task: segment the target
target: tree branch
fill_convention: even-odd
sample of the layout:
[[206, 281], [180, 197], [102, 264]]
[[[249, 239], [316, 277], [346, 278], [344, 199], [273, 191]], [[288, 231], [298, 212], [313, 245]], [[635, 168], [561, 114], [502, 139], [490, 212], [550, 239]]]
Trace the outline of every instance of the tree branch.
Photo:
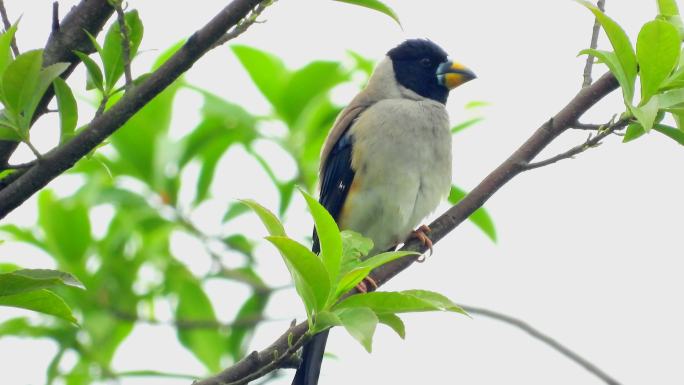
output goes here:
[[124, 69], [125, 85], [125, 90], [128, 91], [133, 82], [130, 64], [131, 64], [130, 51], [130, 42], [129, 31], [125, 21], [125, 15], [121, 4], [122, 0], [117, 0], [115, 6], [115, 11], [117, 15], [117, 18], [122, 37], [121, 41], [122, 49], [122, 56]]
[[[11, 26], [11, 23], [8, 16], [3, 0], [0, 0], [0, 16], [2, 20], [5, 31], [8, 31]], [[16, 37], [13, 37], [10, 43], [11, 48], [15, 58], [20, 54], [19, 50], [16, 43]]]
[[[594, 59], [595, 59], [593, 55], [588, 55], [586, 61], [585, 67], [583, 73], [583, 81], [582, 88], [589, 86], [592, 82], [592, 71]], [[598, 40], [600, 29], [600, 24], [598, 18], [595, 18], [590, 43], [590, 49], [597, 49]], [[605, 11], [605, 0], [598, 0], [597, 6], [601, 11]]]
[[602, 380], [607, 384], [612, 385], [620, 385], [620, 383], [601, 370], [593, 364], [549, 336], [544, 334], [525, 322], [519, 319], [487, 309], [470, 306], [460, 305], [468, 314], [476, 314], [503, 322], [518, 328], [524, 331], [534, 338], [549, 346]]
[[[82, 0], [78, 5], [72, 8], [57, 29], [53, 28], [43, 52], [43, 66], [47, 66], [61, 62], [67, 62], [71, 64], [61, 77], [66, 79], [80, 61], [72, 52], [76, 50], [88, 53], [94, 52], [94, 48], [84, 30], [89, 32], [92, 36], [97, 36], [114, 11], [107, 0]], [[19, 143], [7, 141], [0, 141], [0, 165], [5, 165]], [[46, 111], [47, 106], [54, 96], [54, 89], [50, 86], [39, 103], [34, 116], [34, 122]]]
[[241, 20], [262, 1], [256, 0], [234, 0], [217, 14], [213, 19], [189, 38], [185, 44], [158, 69], [149, 75], [146, 81], [127, 92], [118, 102], [101, 115], [93, 119], [88, 126], [70, 141], [44, 155], [42, 161], [19, 177], [0, 192], [0, 218], [4, 218], [10, 212], [53, 179], [71, 167], [81, 158], [95, 148], [120, 127], [133, 115], [186, 71], [209, 50], [218, 39]]
[[[618, 83], [612, 74], [606, 73], [594, 83], [583, 89], [561, 110], [552, 118], [537, 129], [531, 137], [462, 200], [429, 225], [432, 230], [428, 235], [435, 244], [453, 230], [479, 208], [499, 189], [514, 177], [523, 171], [525, 166], [531, 161], [550, 143], [559, 135], [574, 125], [587, 110], [618, 87]], [[279, 352], [289, 352], [293, 354], [308, 338], [308, 327], [306, 321], [292, 327], [267, 348], [259, 352], [255, 351], [237, 363], [216, 375], [194, 383], [194, 385], [211, 385], [244, 384], [256, 378], [253, 373], [264, 374], [279, 367], [273, 358]], [[371, 278], [380, 286], [413, 264], [420, 257], [408, 256], [391, 262], [378, 268], [371, 273]], [[406, 251], [426, 252], [427, 248], [423, 243], [415, 239], [411, 239], [400, 249]], [[287, 341], [296, 341], [293, 345]]]
[[569, 159], [589, 149], [600, 145], [602, 140], [616, 131], [625, 127], [630, 121], [627, 119], [601, 126], [595, 130], [599, 131], [595, 136], [589, 135], [588, 139], [583, 143], [574, 147], [569, 150], [557, 155], [544, 160], [528, 164], [524, 166], [524, 170], [526, 171], [549, 165], [564, 159]]

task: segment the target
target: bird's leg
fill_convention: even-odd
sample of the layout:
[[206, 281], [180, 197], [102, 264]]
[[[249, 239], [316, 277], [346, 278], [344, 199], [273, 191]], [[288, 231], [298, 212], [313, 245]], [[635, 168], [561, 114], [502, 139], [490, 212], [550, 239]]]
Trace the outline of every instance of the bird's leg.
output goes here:
[[373, 280], [370, 276], [366, 276], [359, 284], [357, 284], [356, 288], [359, 292], [364, 293], [375, 291], [378, 287], [378, 286], [374, 279]]
[[[431, 256], [433, 253], [433, 243], [431, 239], [426, 235], [432, 231], [428, 226], [423, 224], [417, 229], [412, 232], [409, 238], [416, 238], [424, 244], [430, 251], [429, 255]], [[423, 254], [417, 261], [421, 263], [425, 261], [425, 258]]]

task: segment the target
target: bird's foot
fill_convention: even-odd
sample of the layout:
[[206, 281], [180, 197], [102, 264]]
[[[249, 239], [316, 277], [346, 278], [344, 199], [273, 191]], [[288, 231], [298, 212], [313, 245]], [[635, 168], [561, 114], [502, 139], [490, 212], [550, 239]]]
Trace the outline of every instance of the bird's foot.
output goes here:
[[370, 291], [374, 291], [378, 288], [378, 284], [369, 276], [366, 276], [358, 285], [357, 283], [356, 289], [361, 293], [366, 293]]
[[[424, 244], [429, 250], [429, 256], [433, 255], [433, 243], [431, 239], [426, 235], [432, 231], [429, 226], [423, 224], [419, 228], [411, 232], [410, 238], [416, 238]], [[421, 263], [425, 261], [425, 256], [421, 255], [417, 261]]]

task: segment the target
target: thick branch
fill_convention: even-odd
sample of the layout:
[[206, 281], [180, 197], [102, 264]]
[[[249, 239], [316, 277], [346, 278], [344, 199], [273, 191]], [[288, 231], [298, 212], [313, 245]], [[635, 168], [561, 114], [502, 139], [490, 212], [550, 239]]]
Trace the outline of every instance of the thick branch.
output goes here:
[[[500, 188], [515, 176], [524, 170], [524, 166], [530, 162], [552, 141], [563, 132], [572, 127], [587, 110], [619, 86], [612, 74], [608, 73], [588, 87], [584, 88], [560, 111], [552, 118], [537, 129], [534, 134], [503, 163], [483, 180], [475, 189], [456, 205], [452, 207], [430, 225], [431, 231], [429, 235], [433, 242], [437, 242], [454, 229], [480, 207]], [[267, 348], [259, 352], [255, 351], [237, 363], [215, 376], [193, 383], [198, 385], [244, 384], [254, 379], [254, 372], [265, 374], [267, 369], [277, 369], [273, 359], [274, 353], [288, 351], [295, 352], [292, 347], [304, 342], [308, 329], [306, 321], [291, 328]], [[412, 256], [396, 260], [380, 267], [371, 273], [372, 279], [380, 286], [407, 268], [419, 258]], [[421, 241], [413, 240], [406, 243], [402, 249], [423, 253], [428, 250]], [[288, 340], [298, 342], [294, 345], [288, 344]]]
[[[49, 37], [43, 52], [43, 65], [48, 66], [60, 62], [67, 62], [72, 64], [61, 76], [64, 78], [68, 77], [79, 62], [78, 58], [73, 53], [73, 49], [88, 53], [95, 51], [85, 31], [96, 37], [114, 11], [107, 0], [83, 0], [69, 12], [56, 30], [53, 25], [53, 30]], [[17, 146], [17, 142], [0, 141], [0, 165], [5, 165]], [[34, 121], [45, 112], [47, 106], [54, 95], [54, 90], [50, 86], [37, 108]]]
[[181, 49], [177, 52], [157, 70], [151, 74], [145, 82], [129, 90], [115, 105], [92, 121], [89, 126], [69, 142], [45, 154], [42, 161], [19, 177], [12, 183], [0, 191], [0, 219], [5, 216], [53, 179], [71, 167], [81, 158], [87, 154], [125, 123], [128, 119], [191, 67], [217, 40], [262, 1], [256, 0], [234, 0], [217, 14], [210, 22], [191, 36]]

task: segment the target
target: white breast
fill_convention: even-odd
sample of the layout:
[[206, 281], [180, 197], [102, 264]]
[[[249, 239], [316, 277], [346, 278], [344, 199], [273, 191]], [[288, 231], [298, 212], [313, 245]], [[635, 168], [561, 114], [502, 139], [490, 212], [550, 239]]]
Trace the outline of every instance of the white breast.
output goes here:
[[439, 203], [442, 198], [448, 194], [451, 180], [451, 139], [447, 114], [442, 104], [431, 100], [387, 99], [378, 102], [362, 113], [350, 130], [354, 138], [352, 166], [356, 173], [340, 222], [342, 227], [360, 232], [374, 240], [375, 246], [373, 252], [379, 252], [405, 240], [410, 233]]

